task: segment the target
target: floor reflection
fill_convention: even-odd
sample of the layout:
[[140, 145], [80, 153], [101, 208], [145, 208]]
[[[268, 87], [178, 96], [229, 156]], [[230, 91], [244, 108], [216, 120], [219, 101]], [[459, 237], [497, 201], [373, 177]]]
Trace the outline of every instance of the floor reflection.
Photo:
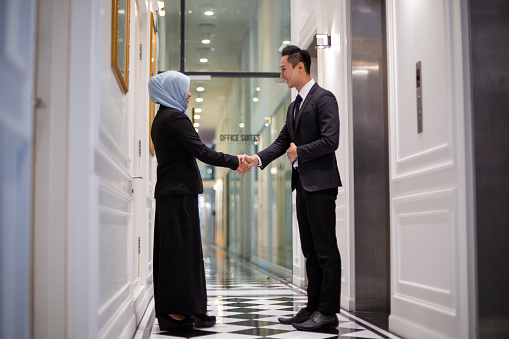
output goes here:
[[278, 322], [277, 317], [294, 314], [302, 308], [306, 306], [307, 296], [299, 290], [277, 280], [236, 257], [227, 254], [221, 248], [207, 245], [204, 249], [204, 259], [207, 283], [208, 303], [209, 313], [217, 317], [217, 325], [211, 328], [201, 329], [180, 333], [172, 332], [161, 332], [158, 327], [156, 318], [150, 338], [185, 338], [222, 339], [236, 338], [240, 339], [257, 338], [293, 338], [297, 339], [346, 338], [398, 338], [381, 329], [371, 326], [347, 312], [342, 311], [338, 316], [341, 322], [336, 329], [320, 332], [304, 332], [295, 330], [291, 325], [283, 325]]

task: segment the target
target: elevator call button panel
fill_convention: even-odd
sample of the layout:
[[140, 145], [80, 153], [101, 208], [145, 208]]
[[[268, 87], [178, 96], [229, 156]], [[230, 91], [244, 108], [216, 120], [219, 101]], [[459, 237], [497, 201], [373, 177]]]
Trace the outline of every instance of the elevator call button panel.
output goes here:
[[418, 133], [422, 133], [423, 131], [423, 117], [422, 96], [422, 78], [421, 61], [416, 62], [416, 86], [417, 108], [417, 127]]

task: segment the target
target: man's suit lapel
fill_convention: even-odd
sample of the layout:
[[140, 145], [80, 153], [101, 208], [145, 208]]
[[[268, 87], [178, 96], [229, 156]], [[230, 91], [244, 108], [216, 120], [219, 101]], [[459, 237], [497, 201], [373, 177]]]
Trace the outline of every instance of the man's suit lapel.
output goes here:
[[307, 105], [312, 98], [314, 92], [318, 86], [316, 83], [312, 86], [312, 87], [303, 103], [301, 105], [299, 109], [299, 111], [297, 115], [297, 120], [295, 123], [295, 131], [296, 131], [299, 125], [299, 123], [301, 119], [302, 113], [304, 113], [304, 111]]
[[289, 131], [292, 140], [294, 139], [295, 125], [294, 114], [295, 105], [295, 101], [291, 103], [289, 107], [287, 120], [288, 124]]

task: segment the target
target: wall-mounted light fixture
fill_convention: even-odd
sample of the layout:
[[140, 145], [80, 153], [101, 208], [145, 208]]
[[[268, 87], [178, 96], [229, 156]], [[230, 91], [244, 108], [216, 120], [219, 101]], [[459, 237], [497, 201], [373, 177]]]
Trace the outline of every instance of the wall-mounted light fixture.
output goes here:
[[319, 49], [330, 48], [331, 46], [331, 36], [330, 36], [327, 34], [317, 34], [315, 35], [316, 41], [316, 48]]
[[165, 16], [165, 8], [164, 1], [160, 1], [162, 0], [158, 1], [159, 13], [160, 16]]

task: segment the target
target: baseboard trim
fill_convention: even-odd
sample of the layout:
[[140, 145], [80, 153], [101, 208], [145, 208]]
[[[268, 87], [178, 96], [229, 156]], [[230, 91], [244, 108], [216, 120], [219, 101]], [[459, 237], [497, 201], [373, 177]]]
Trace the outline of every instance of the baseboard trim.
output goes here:
[[340, 305], [342, 309], [349, 311], [355, 311], [355, 299], [347, 296], [341, 295], [340, 300]]
[[305, 278], [304, 277], [296, 276], [298, 275], [293, 275], [292, 278], [292, 284], [301, 288], [306, 288], [305, 282]]
[[149, 303], [147, 307], [133, 339], [149, 339], [150, 337], [155, 320], [155, 305], [153, 297]]
[[399, 336], [407, 338], [424, 339], [447, 339], [447, 337], [441, 334], [424, 327], [420, 325], [394, 315], [389, 315], [389, 331]]

